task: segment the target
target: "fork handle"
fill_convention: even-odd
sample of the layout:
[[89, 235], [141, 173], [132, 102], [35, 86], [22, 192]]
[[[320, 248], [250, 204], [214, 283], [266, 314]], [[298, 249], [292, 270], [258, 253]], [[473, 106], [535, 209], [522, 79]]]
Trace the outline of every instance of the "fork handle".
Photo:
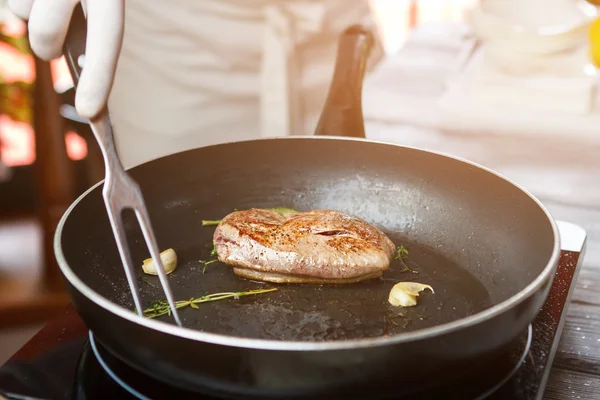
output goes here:
[[[85, 55], [87, 32], [87, 21], [81, 3], [78, 3], [73, 11], [63, 47], [63, 51], [75, 88], [75, 92], [77, 92], [77, 86], [83, 69], [79, 62], [80, 57]], [[89, 123], [96, 139], [103, 154], [107, 173], [106, 179], [109, 179], [113, 173], [119, 173], [125, 170], [118, 155], [115, 143], [112, 126], [106, 105], [103, 110], [92, 120]]]
[[74, 9], [72, 14], [70, 24], [65, 39], [63, 47], [63, 51], [75, 88], [77, 87], [82, 70], [82, 68], [79, 64], [79, 58], [85, 54], [87, 33], [87, 22], [80, 2], [78, 3]]

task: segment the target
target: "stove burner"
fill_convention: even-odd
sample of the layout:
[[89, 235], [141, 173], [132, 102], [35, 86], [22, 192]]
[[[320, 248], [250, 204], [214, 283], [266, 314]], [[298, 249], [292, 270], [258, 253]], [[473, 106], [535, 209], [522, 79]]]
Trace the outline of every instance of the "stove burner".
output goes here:
[[91, 346], [93, 352], [97, 360], [100, 364], [106, 373], [117, 383], [124, 389], [131, 394], [139, 399], [144, 400], [152, 400], [136, 390], [121, 379], [115, 374], [105, 362], [99, 352], [96, 345], [92, 331], [90, 329], [89, 334], [89, 342]]
[[[90, 393], [101, 393], [104, 398], [107, 394], [107, 390], [111, 390], [110, 398], [116, 399], [135, 398], [143, 400], [150, 400], [149, 393], [152, 393], [152, 398], [173, 397], [180, 399], [196, 397], [199, 395], [190, 393], [174, 387], [169, 387], [129, 367], [96, 344], [93, 333], [89, 331], [89, 348], [93, 356], [84, 350], [81, 366], [85, 366], [86, 375], [82, 377], [82, 384], [95, 385], [99, 388], [93, 391], [89, 386], [83, 390], [75, 390], [79, 394], [86, 393], [83, 397], [77, 396], [76, 398], [91, 399]], [[494, 398], [498, 391], [514, 377], [526, 360], [531, 348], [533, 333], [533, 327], [529, 325], [527, 332], [515, 345], [514, 350], [502, 358], [502, 362], [494, 362], [493, 366], [485, 369], [475, 377], [470, 375], [458, 382], [453, 383], [450, 387], [444, 386], [434, 391], [444, 393], [452, 392], [455, 396], [459, 391], [462, 399], [487, 400]], [[419, 393], [420, 397], [432, 396], [432, 393]], [[476, 386], [472, 382], [478, 382], [481, 384]], [[206, 399], [212, 399], [208, 396], [202, 397]], [[93, 373], [90, 374], [90, 367]]]
[[526, 342], [520, 357], [511, 371], [500, 381], [493, 387], [486, 392], [484, 392], [481, 396], [476, 398], [476, 400], [481, 400], [486, 399], [493, 395], [511, 379], [515, 376], [519, 369], [524, 363], [530, 351], [532, 342], [533, 334], [533, 329], [531, 323], [527, 330], [527, 337]]

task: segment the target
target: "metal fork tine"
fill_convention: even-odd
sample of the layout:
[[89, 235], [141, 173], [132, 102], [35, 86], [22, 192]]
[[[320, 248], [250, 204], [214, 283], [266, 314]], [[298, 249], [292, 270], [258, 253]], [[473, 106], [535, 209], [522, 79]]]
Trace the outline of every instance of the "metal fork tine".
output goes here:
[[137, 313], [143, 317], [143, 309], [139, 293], [139, 289], [135, 277], [135, 272], [122, 223], [122, 218], [120, 214], [120, 210], [114, 210], [111, 206], [110, 198], [105, 195], [105, 202], [109, 218], [120, 256], [125, 268], [125, 272], [132, 295]]
[[90, 126], [98, 142], [105, 159], [106, 173], [103, 195], [123, 265], [138, 314], [143, 316], [143, 311], [137, 283], [135, 279], [135, 269], [133, 265], [122, 222], [121, 212], [127, 208], [132, 209], [135, 213], [139, 223], [152, 259], [156, 265], [162, 289], [170, 307], [172, 315], [178, 326], [182, 326], [164, 269], [156, 239], [151, 227], [150, 220], [140, 187], [124, 170], [117, 153], [110, 118], [106, 109], [94, 120], [90, 122]]
[[160, 257], [160, 253], [153, 230], [152, 229], [150, 219], [146, 208], [142, 201], [142, 203], [136, 206], [136, 215], [140, 224], [147, 245], [152, 258], [156, 266], [163, 291], [171, 308], [174, 319], [179, 326], [183, 326], [180, 320], [176, 306], [167, 278], [162, 261]]

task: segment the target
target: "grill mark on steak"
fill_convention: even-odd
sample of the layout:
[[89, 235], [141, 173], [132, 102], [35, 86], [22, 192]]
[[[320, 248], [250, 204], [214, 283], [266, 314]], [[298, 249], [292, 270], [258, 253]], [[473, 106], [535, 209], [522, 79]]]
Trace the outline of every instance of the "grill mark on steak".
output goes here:
[[382, 272], [388, 269], [394, 253], [395, 247], [389, 238], [380, 230], [360, 219], [334, 210], [320, 210], [282, 214], [276, 211], [263, 209], [251, 209], [231, 213], [224, 218], [216, 228], [213, 239], [217, 252], [219, 261], [233, 266], [235, 274], [252, 279], [276, 282], [311, 283], [349, 283], [381, 276]]

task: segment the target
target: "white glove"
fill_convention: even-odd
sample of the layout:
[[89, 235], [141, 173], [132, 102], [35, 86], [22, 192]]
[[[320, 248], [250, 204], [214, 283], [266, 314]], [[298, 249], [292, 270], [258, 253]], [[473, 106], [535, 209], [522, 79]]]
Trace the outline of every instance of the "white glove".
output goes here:
[[[124, 17], [124, 0], [81, 0], [84, 11], [87, 16], [87, 41], [85, 59], [75, 98], [75, 106], [80, 116], [87, 119], [93, 119], [102, 109], [106, 105], [113, 82], [117, 62], [122, 44]], [[24, 20], [28, 20], [29, 40], [32, 51], [40, 58], [47, 61], [58, 58], [62, 55], [63, 44], [69, 25], [73, 9], [80, 0], [8, 0], [8, 5], [13, 13]]]

